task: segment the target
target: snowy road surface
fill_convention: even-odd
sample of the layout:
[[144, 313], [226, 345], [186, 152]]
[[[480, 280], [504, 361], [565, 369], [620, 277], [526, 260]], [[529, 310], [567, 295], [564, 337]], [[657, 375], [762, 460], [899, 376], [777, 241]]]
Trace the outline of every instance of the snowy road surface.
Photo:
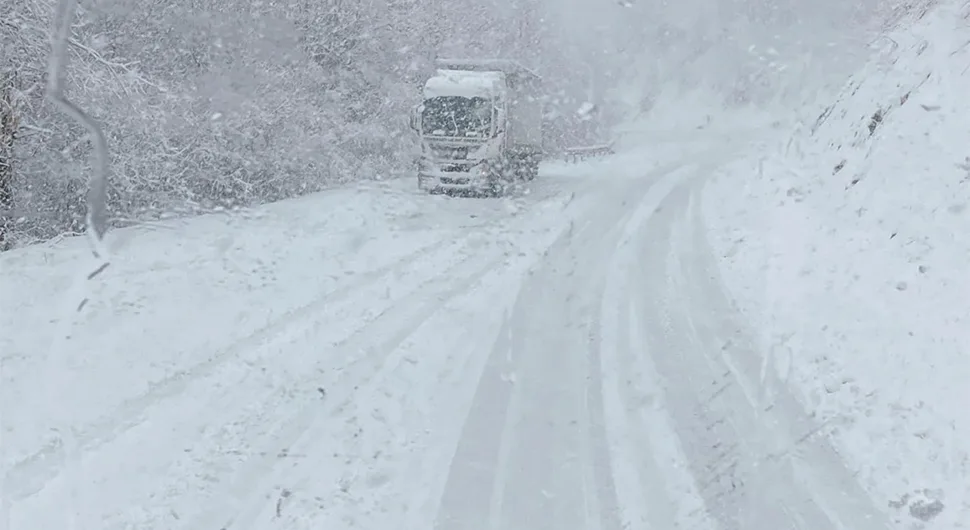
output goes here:
[[535, 530], [704, 529], [886, 529], [887, 521], [781, 382], [766, 376], [752, 337], [719, 284], [697, 205], [705, 175], [739, 149], [722, 143], [718, 150], [698, 147], [684, 155], [608, 161], [579, 170], [551, 170], [528, 193], [509, 200], [456, 200], [410, 193], [410, 183], [362, 187], [284, 203], [227, 222], [218, 216], [114, 233], [115, 263], [94, 288], [93, 303], [74, 325], [65, 351], [46, 354], [76, 257], [84, 255], [82, 242], [20, 250], [2, 257], [2, 290], [13, 302], [1, 317], [4, 328], [29, 330], [2, 338], [3, 519], [9, 529], [63, 528], [72, 512], [80, 529], [226, 529], [406, 528]]

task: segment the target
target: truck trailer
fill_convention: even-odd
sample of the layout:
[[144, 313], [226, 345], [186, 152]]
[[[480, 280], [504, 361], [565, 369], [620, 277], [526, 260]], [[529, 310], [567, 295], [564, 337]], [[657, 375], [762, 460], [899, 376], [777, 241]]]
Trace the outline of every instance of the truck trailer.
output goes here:
[[410, 121], [411, 127], [419, 136], [421, 150], [418, 160], [418, 185], [420, 189], [435, 192], [483, 192], [501, 196], [516, 180], [532, 180], [537, 176], [542, 154], [542, 107], [541, 80], [537, 74], [514, 61], [499, 59], [437, 59], [435, 72], [423, 86], [422, 102], [414, 107]]

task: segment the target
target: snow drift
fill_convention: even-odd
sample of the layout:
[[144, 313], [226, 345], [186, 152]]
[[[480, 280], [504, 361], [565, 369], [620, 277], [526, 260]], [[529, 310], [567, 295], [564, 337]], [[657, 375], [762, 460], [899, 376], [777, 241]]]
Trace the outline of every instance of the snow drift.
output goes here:
[[970, 278], [965, 271], [970, 255], [970, 209], [970, 66], [970, 3], [951, 3], [915, 13], [915, 23], [876, 42], [881, 51], [833, 97], [823, 98], [780, 144], [765, 144], [761, 154], [725, 168], [707, 184], [704, 207], [725, 278], [742, 310], [761, 325], [765, 365], [779, 371], [799, 392], [805, 406], [824, 422], [824, 435], [831, 436], [868, 491], [904, 524], [924, 524], [924, 528], [956, 528], [970, 519], [970, 419], [964, 409], [970, 398]]

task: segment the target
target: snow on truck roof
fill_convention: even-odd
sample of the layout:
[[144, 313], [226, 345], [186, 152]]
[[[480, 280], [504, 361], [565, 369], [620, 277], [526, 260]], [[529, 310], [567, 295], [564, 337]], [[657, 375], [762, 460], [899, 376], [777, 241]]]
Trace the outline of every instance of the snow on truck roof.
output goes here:
[[478, 59], [456, 58], [440, 58], [435, 61], [437, 67], [441, 69], [484, 72], [485, 71], [496, 71], [504, 73], [507, 75], [536, 80], [542, 79], [538, 74], [516, 61], [507, 59]]
[[491, 97], [501, 92], [505, 84], [505, 74], [494, 71], [470, 71], [441, 69], [427, 81], [424, 88], [424, 99], [443, 96], [482, 97]]

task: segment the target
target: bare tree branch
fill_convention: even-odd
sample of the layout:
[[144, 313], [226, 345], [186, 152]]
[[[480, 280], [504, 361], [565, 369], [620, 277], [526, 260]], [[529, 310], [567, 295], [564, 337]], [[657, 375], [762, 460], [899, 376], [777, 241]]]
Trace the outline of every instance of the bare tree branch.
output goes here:
[[6, 234], [13, 215], [14, 143], [18, 127], [18, 118], [13, 95], [14, 75], [0, 72], [0, 250], [7, 248]]
[[87, 196], [86, 229], [95, 257], [105, 259], [103, 240], [107, 227], [107, 205], [108, 147], [106, 138], [98, 123], [65, 97], [64, 90], [68, 57], [67, 49], [70, 42], [71, 29], [76, 14], [77, 0], [61, 0], [58, 5], [54, 21], [55, 26], [53, 34], [49, 64], [47, 96], [63, 113], [80, 124], [88, 131], [93, 144], [95, 158]]

